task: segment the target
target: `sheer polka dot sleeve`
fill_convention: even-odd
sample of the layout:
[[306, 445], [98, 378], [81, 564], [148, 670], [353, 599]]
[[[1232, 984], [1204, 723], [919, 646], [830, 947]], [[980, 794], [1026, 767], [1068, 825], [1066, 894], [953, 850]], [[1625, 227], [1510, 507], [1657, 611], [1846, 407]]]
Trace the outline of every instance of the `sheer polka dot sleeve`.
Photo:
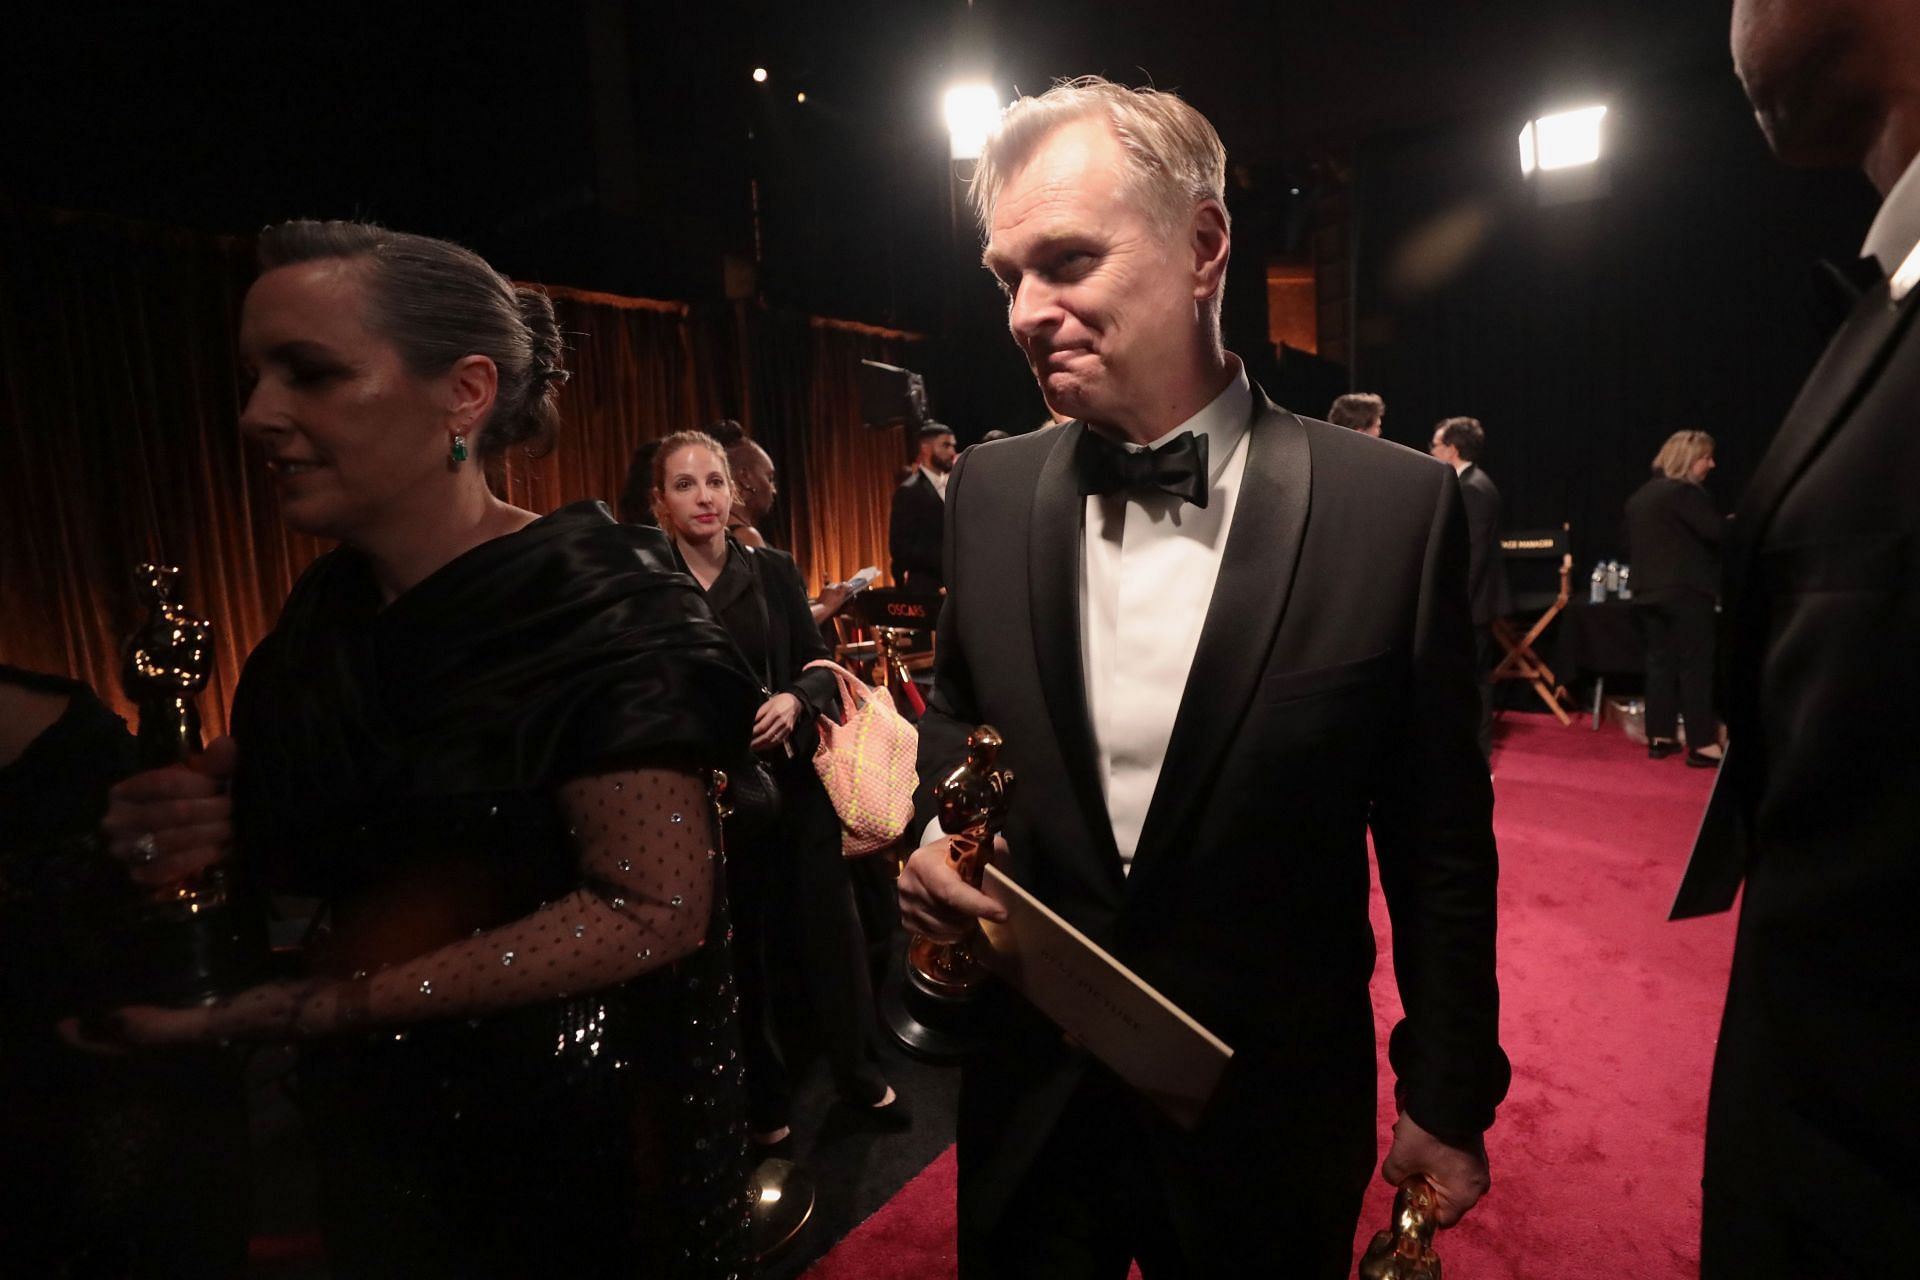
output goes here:
[[316, 1037], [342, 1033], [367, 1024], [399, 1024], [473, 1015], [612, 986], [682, 958], [704, 944], [718, 873], [714, 825], [704, 776], [681, 770], [645, 769], [584, 778], [562, 785], [558, 798], [578, 851], [581, 887], [527, 916], [356, 980], [266, 984], [223, 1001], [212, 1010], [211, 1033], [222, 1038]]

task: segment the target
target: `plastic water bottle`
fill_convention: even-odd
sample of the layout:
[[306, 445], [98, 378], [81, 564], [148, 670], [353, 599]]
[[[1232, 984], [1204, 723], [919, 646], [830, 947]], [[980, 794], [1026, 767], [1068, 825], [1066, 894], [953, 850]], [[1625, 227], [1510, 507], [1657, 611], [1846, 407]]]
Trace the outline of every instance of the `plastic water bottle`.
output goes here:
[[1589, 603], [1596, 604], [1604, 603], [1606, 599], [1606, 574], [1603, 564], [1597, 563], [1591, 575]]
[[1608, 560], [1606, 564], [1606, 575], [1605, 579], [1607, 592], [1610, 596], [1617, 595], [1619, 588], [1620, 566], [1618, 560]]
[[1622, 566], [1619, 572], [1619, 598], [1624, 601], [1632, 599], [1632, 594], [1630, 572], [1630, 566]]

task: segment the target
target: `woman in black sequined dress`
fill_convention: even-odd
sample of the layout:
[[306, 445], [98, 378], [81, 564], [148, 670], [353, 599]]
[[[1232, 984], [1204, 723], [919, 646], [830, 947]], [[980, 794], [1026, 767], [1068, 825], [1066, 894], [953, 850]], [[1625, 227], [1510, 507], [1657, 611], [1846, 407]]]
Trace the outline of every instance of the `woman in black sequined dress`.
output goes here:
[[[235, 701], [232, 742], [215, 742], [197, 767], [142, 775], [117, 789], [106, 830], [138, 878], [164, 883], [235, 850], [236, 867], [270, 891], [320, 900], [304, 978], [257, 986], [202, 1010], [125, 1009], [86, 1036], [138, 1045], [291, 1037], [304, 1045], [296, 1082], [318, 1164], [328, 1260], [335, 1276], [733, 1276], [746, 1270], [745, 1135], [726, 909], [707, 772], [743, 756], [757, 688], [658, 532], [621, 527], [595, 502], [536, 517], [491, 495], [483, 461], [551, 429], [561, 350], [550, 304], [456, 246], [352, 223], [289, 223], [262, 234], [262, 268], [242, 314], [241, 355], [257, 376], [241, 421], [277, 478], [284, 520], [342, 544], [303, 574], [272, 633], [251, 655]], [[232, 806], [214, 784], [232, 772]]]

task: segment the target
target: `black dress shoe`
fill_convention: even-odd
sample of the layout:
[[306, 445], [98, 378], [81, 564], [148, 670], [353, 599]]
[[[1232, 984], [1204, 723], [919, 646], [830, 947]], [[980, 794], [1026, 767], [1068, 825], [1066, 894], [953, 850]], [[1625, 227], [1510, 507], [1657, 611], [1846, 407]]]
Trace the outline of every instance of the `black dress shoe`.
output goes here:
[[1648, 748], [1648, 754], [1651, 759], [1663, 759], [1679, 752], [1681, 748], [1679, 743], [1671, 741], [1649, 741]]
[[1723, 763], [1723, 756], [1710, 756], [1697, 752], [1688, 750], [1686, 760], [1687, 767], [1707, 769], [1716, 769]]

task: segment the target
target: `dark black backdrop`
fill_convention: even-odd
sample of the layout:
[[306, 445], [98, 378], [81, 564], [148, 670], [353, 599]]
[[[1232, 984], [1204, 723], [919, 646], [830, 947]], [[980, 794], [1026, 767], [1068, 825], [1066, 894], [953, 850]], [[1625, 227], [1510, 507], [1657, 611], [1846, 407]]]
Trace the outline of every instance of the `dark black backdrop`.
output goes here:
[[1463, 413], [1481, 418], [1490, 436], [1486, 468], [1503, 490], [1511, 528], [1572, 522], [1580, 569], [1601, 555], [1625, 555], [1620, 509], [1670, 432], [1693, 427], [1715, 435], [1720, 467], [1707, 486], [1728, 510], [1825, 340], [1811, 268], [1817, 258], [1855, 255], [1874, 208], [1874, 194], [1859, 175], [1795, 173], [1770, 157], [1735, 79], [1722, 72], [1640, 84], [1611, 94], [1605, 167], [1609, 193], [1589, 201], [1542, 207], [1519, 169], [1515, 119], [1380, 140], [1358, 155], [1357, 385], [1387, 397], [1387, 436], [1423, 448], [1438, 418]]

